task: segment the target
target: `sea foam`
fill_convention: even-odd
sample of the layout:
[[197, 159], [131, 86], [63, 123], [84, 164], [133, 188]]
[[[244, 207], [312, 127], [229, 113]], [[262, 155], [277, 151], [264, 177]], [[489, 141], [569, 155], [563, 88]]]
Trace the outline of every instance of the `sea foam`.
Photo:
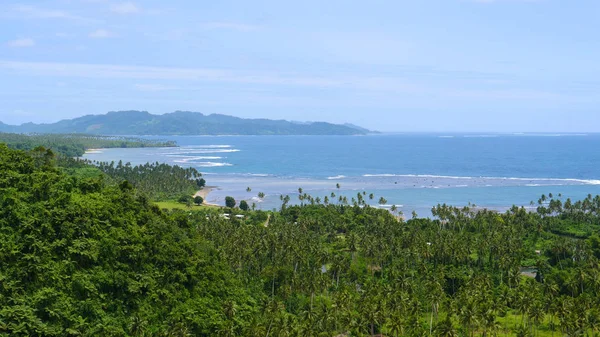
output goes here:
[[227, 153], [240, 152], [240, 150], [238, 149], [219, 149], [215, 148], [213, 149], [206, 148], [208, 149], [199, 149], [184, 151], [172, 152], [164, 153], [162, 154], [167, 156], [176, 155], [189, 155], [200, 154], [221, 153]]
[[192, 163], [196, 166], [201, 167], [218, 167], [231, 166], [233, 165], [229, 163], [215, 162], [196, 162]]
[[501, 181], [505, 180], [514, 181], [526, 181], [530, 183], [530, 185], [539, 182], [555, 182], [551, 185], [556, 185], [556, 183], [563, 182], [590, 185], [600, 185], [600, 180], [594, 179], [563, 178], [536, 178], [514, 177], [503, 177], [481, 176], [477, 177], [467, 176], [455, 176], [437, 175], [421, 174], [423, 175], [415, 174], [364, 174], [363, 177], [372, 178], [394, 177], [407, 178], [451, 179], [456, 180], [474, 180], [478, 179], [483, 180], [497, 180]]

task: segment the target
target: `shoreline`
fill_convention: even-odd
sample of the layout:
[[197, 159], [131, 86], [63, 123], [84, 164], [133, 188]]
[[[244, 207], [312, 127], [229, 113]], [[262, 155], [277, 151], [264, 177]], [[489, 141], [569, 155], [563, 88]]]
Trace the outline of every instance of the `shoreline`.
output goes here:
[[193, 196], [194, 197], [198, 196], [202, 197], [204, 201], [203, 203], [204, 205], [215, 206], [219, 206], [220, 208], [220, 205], [212, 203], [208, 203], [207, 200], [208, 195], [213, 191], [213, 190], [218, 188], [218, 186], [206, 186], [196, 192]]
[[89, 148], [91, 149], [87, 149], [84, 151], [84, 155], [89, 154], [97, 154], [104, 153], [101, 151], [105, 149], [103, 148]]

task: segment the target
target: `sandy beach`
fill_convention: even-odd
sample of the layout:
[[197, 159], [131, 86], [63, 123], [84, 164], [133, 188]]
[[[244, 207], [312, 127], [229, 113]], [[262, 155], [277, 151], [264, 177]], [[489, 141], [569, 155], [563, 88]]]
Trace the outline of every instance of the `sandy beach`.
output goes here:
[[216, 186], [206, 186], [201, 189], [194, 194], [194, 197], [199, 196], [203, 198], [204, 200], [204, 204], [207, 205], [219, 206], [220, 205], [209, 203], [207, 202], [207, 198], [211, 191], [212, 191], [218, 187]]

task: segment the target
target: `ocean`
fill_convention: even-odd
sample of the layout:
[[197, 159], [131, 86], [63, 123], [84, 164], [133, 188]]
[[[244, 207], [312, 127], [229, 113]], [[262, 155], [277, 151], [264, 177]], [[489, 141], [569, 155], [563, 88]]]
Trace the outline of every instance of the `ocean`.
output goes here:
[[[204, 174], [208, 186], [218, 186], [207, 198], [207, 202], [223, 204], [225, 196], [232, 196], [238, 201], [244, 199], [262, 209], [280, 208], [280, 195], [289, 195], [292, 202], [298, 203], [298, 187], [315, 198], [333, 194], [346, 196], [349, 200], [358, 193], [374, 194], [376, 198], [367, 201], [378, 207], [390, 207], [394, 205], [407, 216], [414, 210], [420, 216], [430, 216], [431, 207], [439, 203], [463, 206], [470, 204], [503, 211], [514, 205], [529, 207], [531, 201], [537, 202], [541, 195], [550, 193], [574, 200], [584, 198], [589, 194], [600, 194], [600, 134], [379, 134], [362, 136], [150, 136], [143, 138], [173, 140], [180, 144], [179, 148], [105, 149], [86, 154], [84, 158], [100, 161], [120, 161], [141, 164], [148, 162], [159, 162], [194, 167]], [[263, 201], [257, 197], [258, 191], [267, 194]], [[378, 199], [383, 196], [388, 202], [379, 206]]]

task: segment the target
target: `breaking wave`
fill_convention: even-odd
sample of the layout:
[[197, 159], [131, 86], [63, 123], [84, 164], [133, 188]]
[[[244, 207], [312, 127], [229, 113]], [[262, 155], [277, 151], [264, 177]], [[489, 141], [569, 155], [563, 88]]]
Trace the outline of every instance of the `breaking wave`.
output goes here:
[[426, 175], [410, 174], [364, 174], [363, 177], [389, 177], [412, 178], [423, 178], [442, 179], [465, 180], [498, 180], [521, 181], [526, 181], [532, 184], [536, 182], [550, 182], [559, 183], [557, 182], [594, 185], [600, 185], [600, 179], [589, 179], [567, 178], [534, 178], [512, 177], [490, 177], [482, 176], [478, 177], [464, 176]]

